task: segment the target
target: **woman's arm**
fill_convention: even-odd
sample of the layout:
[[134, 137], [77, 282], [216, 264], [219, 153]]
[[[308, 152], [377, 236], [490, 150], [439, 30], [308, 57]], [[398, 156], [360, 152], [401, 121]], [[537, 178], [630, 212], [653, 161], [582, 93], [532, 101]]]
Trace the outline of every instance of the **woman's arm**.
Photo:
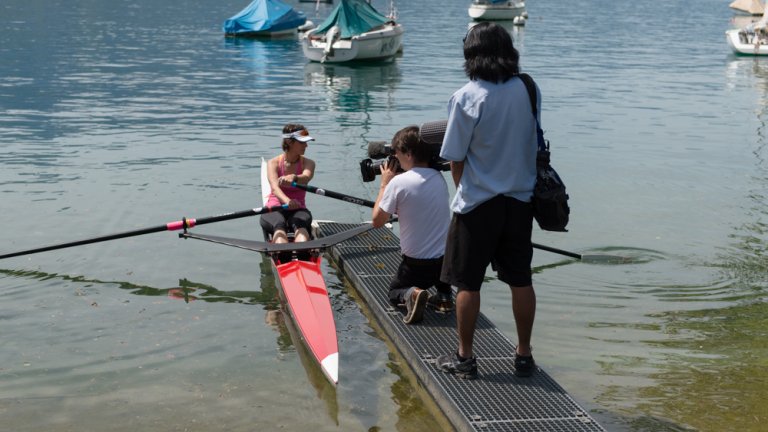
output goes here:
[[286, 181], [282, 179], [284, 178], [278, 176], [278, 163], [279, 157], [268, 160], [268, 177], [271, 189], [273, 194], [279, 199], [282, 204], [287, 204], [291, 201], [289, 197], [287, 197], [280, 187], [281, 181]]
[[396, 165], [390, 161], [382, 165], [381, 164], [380, 188], [372, 212], [372, 225], [377, 228], [382, 226], [389, 220], [392, 215], [380, 208], [380, 204], [385, 192], [387, 186], [397, 173], [396, 170]]
[[315, 166], [316, 166], [314, 161], [307, 158], [303, 158], [303, 172], [295, 176], [292, 180], [302, 184], [308, 184], [314, 176]]

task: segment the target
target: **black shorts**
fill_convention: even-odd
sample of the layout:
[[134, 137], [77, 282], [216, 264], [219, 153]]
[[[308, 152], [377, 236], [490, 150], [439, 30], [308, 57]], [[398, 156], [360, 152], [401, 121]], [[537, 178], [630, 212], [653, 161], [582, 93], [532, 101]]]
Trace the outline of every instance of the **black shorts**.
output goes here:
[[451, 294], [451, 289], [450, 285], [440, 281], [440, 274], [443, 261], [443, 257], [432, 259], [414, 259], [404, 255], [396, 275], [389, 285], [390, 301], [394, 304], [398, 304], [402, 302], [402, 296], [406, 291], [412, 287], [417, 287], [423, 289], [427, 289], [433, 286], [440, 292]]
[[500, 195], [487, 201], [465, 214], [453, 213], [449, 230], [445, 256], [440, 279], [462, 290], [478, 291], [482, 284], [488, 264], [492, 264], [494, 269], [498, 272], [498, 278], [512, 287], [523, 287], [532, 285], [531, 266], [533, 251], [531, 239], [533, 215], [532, 205], [513, 198]]
[[311, 233], [312, 213], [307, 209], [299, 209], [295, 210], [281, 210], [264, 214], [260, 217], [260, 223], [265, 235], [265, 239], [277, 230], [282, 230], [288, 232], [296, 232], [299, 228], [304, 228]]

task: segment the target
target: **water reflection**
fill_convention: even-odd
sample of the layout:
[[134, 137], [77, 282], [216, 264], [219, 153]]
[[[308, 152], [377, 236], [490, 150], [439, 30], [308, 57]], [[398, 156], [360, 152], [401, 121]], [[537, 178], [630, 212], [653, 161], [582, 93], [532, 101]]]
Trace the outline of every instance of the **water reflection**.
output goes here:
[[247, 38], [223, 38], [223, 48], [232, 53], [234, 58], [246, 66], [251, 71], [256, 73], [252, 76], [256, 83], [269, 83], [282, 76], [279, 71], [287, 68], [295, 63], [297, 51], [299, 47], [297, 39], [269, 39]]
[[[542, 273], [546, 270], [573, 264], [616, 265], [631, 264], [644, 264], [659, 260], [670, 259], [663, 252], [647, 249], [623, 247], [600, 247], [581, 252], [582, 259], [567, 258], [560, 261], [534, 267], [532, 270], [534, 274], [538, 273]], [[545, 252], [536, 252], [539, 253], [547, 253]]]
[[[451, 425], [444, 419], [434, 417], [425, 403], [425, 400], [430, 400], [431, 396], [427, 395], [422, 396], [415, 392], [412, 385], [406, 377], [406, 373], [401, 366], [403, 361], [396, 359], [394, 355], [390, 354], [390, 360], [387, 364], [387, 368], [399, 378], [391, 386], [391, 393], [398, 406], [398, 430], [416, 430], [420, 431], [439, 430], [448, 430], [452, 429]], [[437, 410], [440, 409], [435, 406], [431, 409]]]
[[[276, 331], [278, 352], [282, 355], [295, 352], [298, 356], [310, 382], [317, 392], [317, 397], [324, 402], [330, 419], [337, 425], [339, 411], [336, 389], [327, 379], [319, 366], [303, 343], [300, 335], [291, 319], [285, 319], [289, 316], [280, 301], [270, 261], [264, 258], [260, 263], [261, 277], [261, 291], [239, 290], [221, 291], [212, 286], [183, 279], [179, 280], [178, 286], [167, 288], [160, 288], [117, 281], [105, 281], [78, 276], [46, 273], [38, 271], [0, 269], [0, 274], [21, 278], [44, 280], [55, 279], [77, 283], [80, 287], [75, 289], [75, 295], [88, 299], [89, 292], [85, 287], [92, 285], [114, 285], [135, 295], [157, 297], [164, 297], [188, 303], [195, 301], [252, 304], [262, 305], [265, 310], [265, 322]], [[94, 302], [92, 306], [99, 306]]]
[[327, 413], [332, 421], [338, 426], [339, 422], [338, 416], [339, 410], [336, 387], [331, 384], [322, 371], [320, 367], [304, 344], [294, 322], [289, 318], [285, 318], [289, 315], [283, 306], [280, 309], [268, 311], [265, 317], [267, 323], [271, 326], [279, 333], [278, 342], [281, 353], [292, 352], [294, 348], [307, 375], [309, 382], [315, 389], [317, 393], [317, 397], [325, 403]]
[[336, 389], [328, 380], [302, 340], [301, 336], [284, 305], [279, 301], [275, 277], [270, 260], [265, 258], [260, 262], [261, 278], [261, 292], [271, 296], [270, 308], [265, 305], [266, 312], [265, 320], [278, 334], [277, 344], [281, 353], [293, 352], [294, 348], [303, 366], [310, 384], [315, 388], [318, 398], [324, 401], [330, 419], [337, 425], [339, 424], [338, 417], [339, 410]]
[[[601, 300], [607, 304], [600, 319], [589, 322], [592, 337], [599, 345], [620, 347], [613, 353], [600, 355], [601, 374], [609, 376], [612, 382], [598, 399], [617, 406], [635, 405], [644, 415], [625, 421], [631, 430], [761, 430], [767, 419], [762, 406], [768, 395], [765, 369], [768, 347], [764, 337], [768, 322], [768, 261], [765, 253], [768, 243], [764, 221], [768, 218], [768, 167], [766, 163], [766, 127], [768, 123], [768, 59], [732, 56], [725, 69], [725, 84], [730, 92], [751, 97], [740, 99], [738, 108], [726, 107], [723, 111], [737, 112], [734, 117], [723, 116], [724, 120], [754, 130], [754, 137], [741, 143], [723, 142], [729, 146], [745, 145], [750, 149], [741, 171], [749, 178], [743, 190], [735, 192], [735, 199], [745, 215], [730, 230], [731, 245], [724, 247], [713, 259], [703, 263], [691, 263], [691, 257], [675, 257], [655, 263], [653, 272], [644, 272], [641, 281], [628, 279], [622, 284], [599, 282]], [[652, 298], [656, 305], [646, 306], [641, 314], [634, 312], [640, 298], [647, 305]], [[743, 100], [750, 100], [749, 108], [743, 109]], [[664, 275], [680, 275], [669, 281]], [[697, 268], [695, 275], [689, 271], [691, 267]]]
[[179, 285], [168, 288], [159, 288], [127, 282], [90, 279], [84, 276], [75, 276], [30, 270], [14, 270], [0, 269], [0, 273], [15, 277], [42, 280], [55, 279], [89, 285], [115, 285], [120, 289], [125, 290], [135, 295], [161, 297], [183, 300], [190, 302], [196, 300], [215, 303], [220, 302], [225, 303], [262, 304], [267, 310], [279, 308], [279, 301], [274, 291], [264, 290], [260, 291], [240, 290], [221, 291], [212, 286], [183, 279], [179, 279]]
[[395, 96], [396, 90], [402, 78], [397, 59], [383, 62], [340, 64], [324, 64], [311, 62], [304, 65], [304, 83], [321, 101], [319, 105], [320, 109], [327, 111], [335, 123], [345, 126], [340, 130], [355, 134], [346, 138], [342, 141], [355, 145], [366, 142], [379, 132], [380, 127], [372, 120], [375, 112], [390, 112], [398, 109]]
[[736, 254], [731, 251], [723, 256], [726, 263], [726, 269], [742, 280], [748, 283], [748, 287], [764, 289], [768, 286], [762, 280], [768, 266], [765, 256], [765, 251], [768, 247], [768, 239], [765, 228], [765, 220], [768, 216], [768, 163], [768, 96], [768, 59], [759, 57], [739, 57], [728, 65], [727, 76], [733, 89], [738, 89], [745, 82], [751, 82], [756, 96], [756, 106], [754, 110], [757, 118], [757, 127], [752, 151], [755, 167], [751, 182], [752, 186], [747, 192], [748, 204], [744, 210], [751, 218], [738, 227], [733, 237], [739, 240]]
[[329, 111], [352, 112], [368, 112], [372, 110], [389, 110], [395, 108], [394, 91], [397, 85], [401, 80], [401, 74], [397, 61], [340, 65], [338, 64], [325, 64], [313, 62], [307, 63], [304, 67], [304, 81], [305, 85], [322, 89], [325, 93]]

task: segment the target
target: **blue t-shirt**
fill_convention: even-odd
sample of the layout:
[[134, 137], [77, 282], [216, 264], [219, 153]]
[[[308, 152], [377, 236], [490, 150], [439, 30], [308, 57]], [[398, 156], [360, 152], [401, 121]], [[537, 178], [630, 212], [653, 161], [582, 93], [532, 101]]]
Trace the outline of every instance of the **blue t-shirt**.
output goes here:
[[[453, 94], [448, 104], [448, 122], [440, 154], [446, 160], [464, 162], [464, 170], [450, 209], [457, 213], [467, 213], [482, 203], [498, 195], [510, 196], [524, 202], [530, 202], [536, 179], [536, 156], [537, 152], [536, 123], [531, 111], [530, 100], [525, 86], [521, 79], [515, 77], [498, 84], [480, 80], [472, 80]], [[537, 101], [542, 100], [537, 86]]]

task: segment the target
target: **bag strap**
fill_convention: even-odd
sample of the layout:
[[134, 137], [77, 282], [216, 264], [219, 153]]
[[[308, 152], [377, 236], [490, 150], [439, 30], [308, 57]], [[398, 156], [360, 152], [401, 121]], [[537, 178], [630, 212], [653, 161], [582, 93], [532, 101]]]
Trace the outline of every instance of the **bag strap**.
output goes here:
[[524, 83], [529, 96], [532, 114], [536, 122], [537, 140], [539, 151], [549, 151], [549, 141], [543, 138], [543, 131], [540, 126], [537, 111], [537, 95], [535, 83], [531, 76], [525, 73], [522, 73], [518, 75]]

